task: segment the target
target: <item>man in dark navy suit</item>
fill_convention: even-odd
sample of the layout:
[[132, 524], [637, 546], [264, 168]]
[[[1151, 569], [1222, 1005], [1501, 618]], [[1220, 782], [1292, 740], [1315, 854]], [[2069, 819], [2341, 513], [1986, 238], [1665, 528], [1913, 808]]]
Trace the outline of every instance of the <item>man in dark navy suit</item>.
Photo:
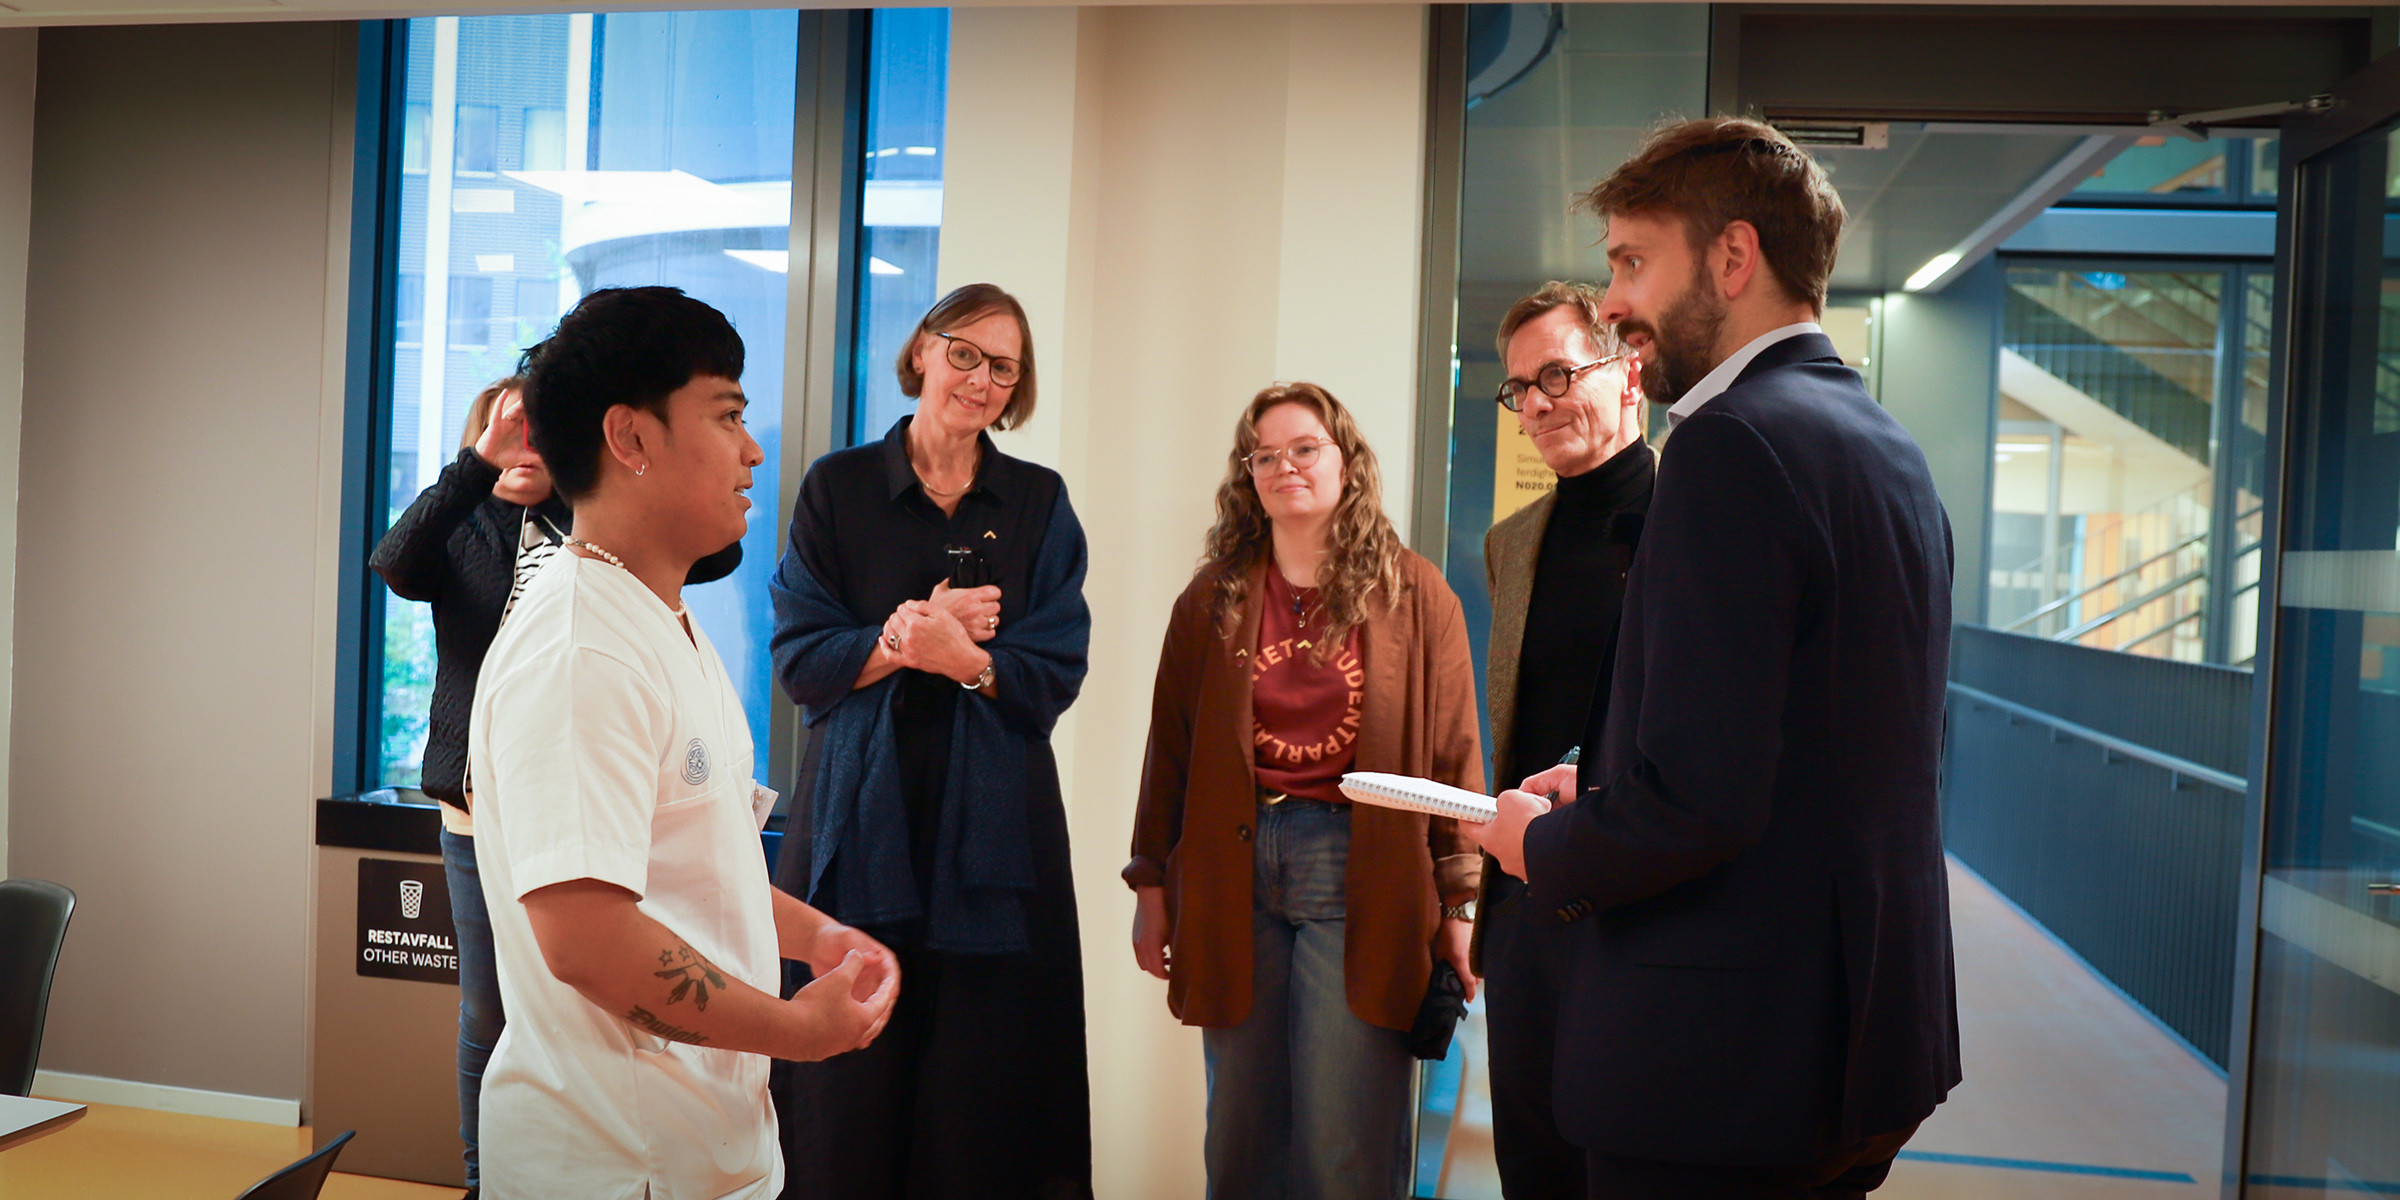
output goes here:
[[[1559, 1129], [1587, 1152], [1589, 1195], [1613, 1200], [1861, 1196], [1881, 1183], [1900, 1147], [1960, 1078], [1946, 881], [1936, 800], [1953, 562], [1948, 524], [1918, 445], [1866, 392], [1817, 325], [1845, 213], [1819, 166], [1772, 127], [1719, 117], [1664, 126], [1583, 200], [1605, 223], [1613, 275], [1601, 314], [1643, 357], [1643, 389], [1674, 424], [1625, 597], [1610, 698], [1582, 765], [1545, 772], [1502, 794], [1500, 816], [1473, 832], [1569, 930], [1553, 1079]], [[1576, 797], [1551, 811], [1548, 792]]]

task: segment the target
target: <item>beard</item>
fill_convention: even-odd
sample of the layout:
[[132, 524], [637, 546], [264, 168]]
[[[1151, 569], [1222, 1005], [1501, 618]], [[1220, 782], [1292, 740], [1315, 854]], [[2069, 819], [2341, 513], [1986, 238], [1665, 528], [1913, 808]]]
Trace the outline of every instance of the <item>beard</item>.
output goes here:
[[1641, 357], [1640, 385], [1644, 394], [1652, 403], [1671, 406], [1717, 365], [1713, 357], [1719, 335], [1728, 315], [1728, 305], [1710, 289], [1702, 266], [1696, 266], [1686, 289], [1670, 301], [1654, 325], [1634, 318], [1619, 322], [1615, 328], [1620, 338], [1638, 332], [1649, 336], [1650, 347]]

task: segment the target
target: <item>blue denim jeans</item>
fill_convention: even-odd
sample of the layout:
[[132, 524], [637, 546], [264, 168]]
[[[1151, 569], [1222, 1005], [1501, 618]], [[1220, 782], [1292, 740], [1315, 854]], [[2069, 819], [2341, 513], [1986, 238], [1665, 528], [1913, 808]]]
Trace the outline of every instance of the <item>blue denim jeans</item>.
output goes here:
[[1254, 861], [1254, 992], [1251, 1013], [1240, 1027], [1203, 1030], [1208, 1080], [1208, 1122], [1204, 1152], [1211, 1200], [1394, 1200], [1408, 1187], [1410, 1079], [1414, 1065], [1401, 1032], [1368, 1025], [1348, 1008], [1343, 968], [1350, 816], [1348, 807], [1294, 798], [1257, 810]]
[[440, 835], [443, 863], [450, 897], [460, 974], [460, 1008], [457, 1052], [458, 1094], [466, 1183], [471, 1188], [479, 1184], [478, 1133], [479, 1096], [483, 1073], [504, 1025], [491, 924], [477, 866], [474, 839], [444, 830]]

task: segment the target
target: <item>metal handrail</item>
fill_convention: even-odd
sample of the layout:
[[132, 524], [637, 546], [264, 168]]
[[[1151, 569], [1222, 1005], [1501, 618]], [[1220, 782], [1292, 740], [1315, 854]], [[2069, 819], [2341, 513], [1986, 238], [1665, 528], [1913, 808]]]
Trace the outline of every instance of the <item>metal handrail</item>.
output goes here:
[[2131, 614], [2192, 584], [2206, 580], [2206, 570], [2189, 571], [2182, 576], [2103, 615], [2083, 622], [2051, 637], [2055, 641], [2073, 641], [2084, 635]]
[[[2158, 515], [2181, 499], [2206, 508], [2210, 502], [2204, 499], [2194, 499], [2195, 495], [2210, 492], [2210, 485], [2200, 484], [2176, 493], [2172, 493], [2135, 512], [2120, 515], [2124, 521], [2130, 522]], [[2003, 573], [2018, 574], [2039, 571], [2054, 571], [2053, 560], [2070, 553], [2070, 547], [2061, 545], [2038, 552], [2032, 557], [2013, 567], [1999, 568]]]
[[1956, 682], [1949, 682], [1949, 691], [1975, 704], [1996, 709], [2097, 745], [2107, 754], [2119, 755], [2165, 769], [2178, 778], [2186, 777], [2237, 794], [2246, 795], [2248, 783], [2244, 778], [2119, 738]]
[[[2004, 632], [2012, 632], [2029, 623], [2072, 604], [2129, 576], [2137, 575], [2150, 567], [2208, 539], [2212, 532], [2205, 531], [2189, 537], [2171, 547], [2113, 575], [2061, 598], [2045, 604], [1999, 627]], [[2231, 524], [2238, 530], [2239, 523], [2263, 511], [2263, 503], [2235, 516]], [[2264, 544], [2263, 539], [2236, 547], [2232, 555], [2237, 558]], [[2029, 568], [2018, 568], [2014, 573], [2020, 573]]]
[[2209, 533], [2203, 532], [2187, 538], [2168, 549], [2078, 591], [2045, 604], [2000, 627], [2003, 632], [2012, 632], [2022, 626], [2072, 604], [2127, 577], [2137, 575], [2157, 563], [2209, 538]]
[[2159, 626], [2113, 648], [2112, 652], [2124, 653], [2201, 618], [2203, 614], [2202, 610], [2196, 609]]

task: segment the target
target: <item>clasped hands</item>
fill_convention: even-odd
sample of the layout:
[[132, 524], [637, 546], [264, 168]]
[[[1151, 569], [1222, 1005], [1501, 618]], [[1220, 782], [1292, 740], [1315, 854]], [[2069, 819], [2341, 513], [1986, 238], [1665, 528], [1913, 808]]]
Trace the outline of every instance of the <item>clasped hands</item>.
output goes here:
[[1572, 764], [1561, 764], [1525, 779], [1518, 788], [1505, 790], [1497, 798], [1499, 812], [1491, 822], [1482, 824], [1460, 821], [1460, 828], [1512, 876], [1529, 880], [1524, 855], [1525, 832], [1532, 820], [1551, 811], [1555, 806], [1550, 796], [1574, 797], [1578, 790], [1578, 768]]
[[904, 601], [886, 620], [880, 642], [883, 652], [897, 666], [937, 674], [966, 685], [980, 676], [992, 659], [980, 646], [997, 634], [1001, 591], [996, 585], [954, 590], [944, 580], [926, 600]]

